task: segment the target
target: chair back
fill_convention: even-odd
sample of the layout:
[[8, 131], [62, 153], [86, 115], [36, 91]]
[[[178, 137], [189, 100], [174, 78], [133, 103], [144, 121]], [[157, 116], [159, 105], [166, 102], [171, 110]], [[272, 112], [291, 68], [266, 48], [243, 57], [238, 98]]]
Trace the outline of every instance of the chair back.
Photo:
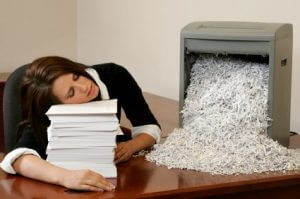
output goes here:
[[28, 64], [18, 68], [13, 72], [11, 74], [7, 80], [5, 84], [4, 92], [3, 97], [3, 111], [4, 133], [4, 142], [5, 152], [7, 152], [11, 151], [14, 147], [16, 143], [17, 131], [18, 124], [21, 122], [22, 118], [22, 114], [21, 99], [19, 90], [19, 86], [21, 79]]

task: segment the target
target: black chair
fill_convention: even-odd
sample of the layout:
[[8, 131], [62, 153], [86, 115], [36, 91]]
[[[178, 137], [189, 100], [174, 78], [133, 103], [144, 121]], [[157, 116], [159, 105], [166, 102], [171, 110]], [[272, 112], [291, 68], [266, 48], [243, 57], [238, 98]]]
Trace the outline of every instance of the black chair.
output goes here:
[[5, 152], [8, 152], [13, 149], [14, 146], [16, 141], [17, 134], [16, 130], [19, 123], [22, 119], [22, 112], [21, 101], [19, 91], [19, 84], [25, 70], [28, 65], [25, 65], [18, 68], [13, 72], [11, 74], [7, 80], [5, 84], [4, 92], [3, 97], [3, 111], [4, 133], [4, 146]]

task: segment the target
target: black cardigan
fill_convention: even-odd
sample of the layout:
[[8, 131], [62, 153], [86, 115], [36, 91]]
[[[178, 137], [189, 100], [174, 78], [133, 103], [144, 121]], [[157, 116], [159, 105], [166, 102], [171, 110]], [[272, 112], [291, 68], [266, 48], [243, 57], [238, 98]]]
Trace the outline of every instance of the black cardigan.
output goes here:
[[[110, 99], [118, 99], [118, 109], [117, 116], [120, 120], [121, 112], [122, 107], [127, 117], [130, 121], [133, 126], [138, 126], [150, 124], [154, 124], [160, 126], [148, 106], [143, 96], [140, 88], [134, 79], [126, 69], [121, 66], [111, 63], [101, 64], [92, 66], [98, 73], [102, 82], [106, 85], [109, 95]], [[26, 127], [23, 131], [21, 136], [16, 145], [15, 148], [24, 147], [32, 149], [38, 152], [42, 158], [46, 159], [46, 147], [41, 145], [36, 139], [34, 135], [33, 129], [30, 127]]]

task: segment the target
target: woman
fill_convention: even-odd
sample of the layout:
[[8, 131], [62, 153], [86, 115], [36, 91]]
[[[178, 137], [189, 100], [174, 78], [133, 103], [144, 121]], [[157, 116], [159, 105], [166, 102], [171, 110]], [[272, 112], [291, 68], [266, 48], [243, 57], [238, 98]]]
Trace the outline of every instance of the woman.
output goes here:
[[89, 67], [74, 62], [65, 58], [52, 56], [54, 57], [42, 57], [32, 62], [26, 70], [20, 86], [24, 120], [19, 126], [19, 138], [14, 150], [7, 154], [1, 164], [2, 169], [7, 172], [13, 174], [17, 173], [24, 176], [50, 183], [61, 185], [67, 188], [74, 189], [95, 191], [112, 190], [116, 187], [99, 174], [89, 170], [69, 170], [58, 167], [45, 161], [46, 157], [47, 135], [46, 130], [50, 123], [45, 113], [51, 105], [63, 103], [83, 103], [95, 100], [118, 99], [118, 111], [117, 116], [120, 120], [120, 111], [122, 107], [132, 124], [132, 135], [133, 139], [125, 142], [118, 143], [115, 152], [115, 162], [117, 163], [129, 160], [133, 153], [137, 152], [159, 142], [161, 131], [159, 125], [150, 110], [143, 97], [141, 90], [131, 75], [122, 67], [112, 63], [106, 64], [102, 64]]

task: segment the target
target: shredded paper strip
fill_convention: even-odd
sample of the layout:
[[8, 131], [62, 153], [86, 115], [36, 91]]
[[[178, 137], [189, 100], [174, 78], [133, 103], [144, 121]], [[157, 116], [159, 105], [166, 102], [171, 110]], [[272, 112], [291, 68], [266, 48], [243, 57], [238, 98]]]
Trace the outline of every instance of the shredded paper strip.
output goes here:
[[267, 106], [268, 95], [269, 65], [262, 63], [254, 62], [228, 56], [206, 55], [201, 55], [192, 68], [190, 85], [187, 90], [187, 95], [182, 113], [183, 113], [183, 128], [175, 129], [168, 137], [164, 143], [155, 145], [153, 151], [146, 155], [146, 159], [160, 165], [164, 165], [170, 168], [190, 169], [215, 174], [248, 174], [258, 172], [295, 170], [300, 168], [300, 155], [297, 150], [287, 149], [267, 136], [267, 127], [271, 125], [272, 121], [268, 116], [268, 104]]

